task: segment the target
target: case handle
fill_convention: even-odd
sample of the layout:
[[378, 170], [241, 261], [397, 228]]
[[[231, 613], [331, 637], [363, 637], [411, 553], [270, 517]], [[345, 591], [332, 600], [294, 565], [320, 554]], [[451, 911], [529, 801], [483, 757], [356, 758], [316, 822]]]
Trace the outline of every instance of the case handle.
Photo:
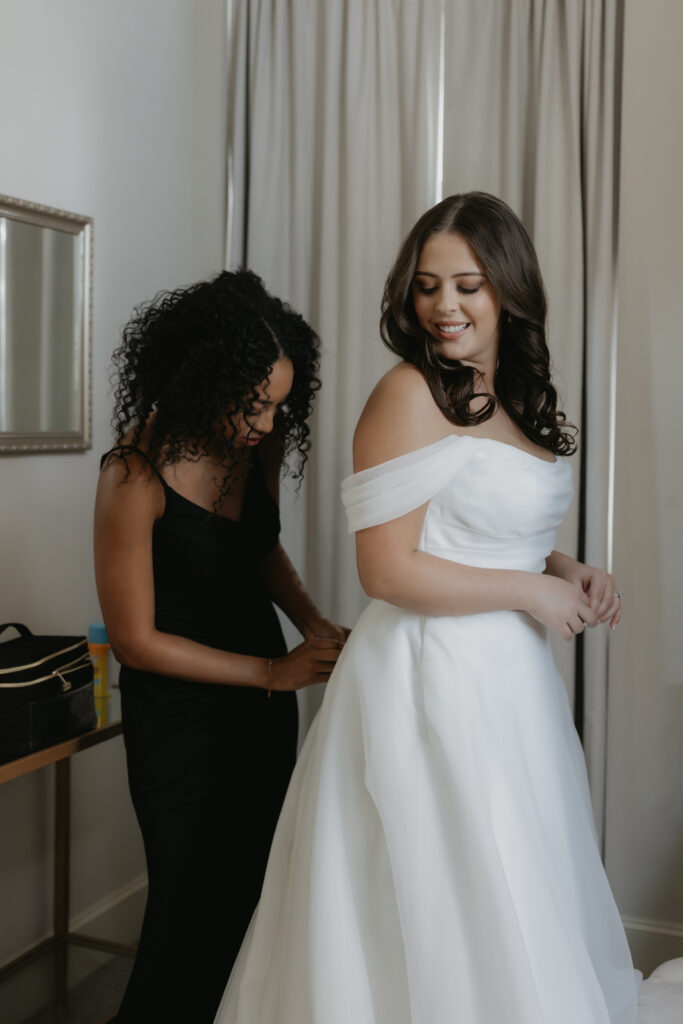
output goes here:
[[23, 624], [10, 622], [0, 625], [0, 636], [7, 628], [15, 628], [22, 637], [29, 637], [33, 635], [31, 631]]

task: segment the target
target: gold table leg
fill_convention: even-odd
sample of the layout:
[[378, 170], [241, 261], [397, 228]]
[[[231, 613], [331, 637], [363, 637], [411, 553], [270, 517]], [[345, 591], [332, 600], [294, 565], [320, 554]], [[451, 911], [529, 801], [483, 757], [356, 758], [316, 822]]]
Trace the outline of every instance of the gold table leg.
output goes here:
[[58, 1002], [63, 1002], [66, 997], [67, 988], [69, 903], [70, 865], [70, 759], [66, 758], [56, 763], [55, 790], [55, 839], [54, 862], [54, 898], [53, 913], [55, 945], [55, 997]]

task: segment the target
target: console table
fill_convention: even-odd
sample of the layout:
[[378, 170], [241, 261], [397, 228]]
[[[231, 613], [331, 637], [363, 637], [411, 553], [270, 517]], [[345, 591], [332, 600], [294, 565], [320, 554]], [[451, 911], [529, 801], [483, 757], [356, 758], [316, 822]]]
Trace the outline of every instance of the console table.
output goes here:
[[70, 843], [70, 758], [83, 750], [94, 747], [122, 733], [121, 721], [117, 721], [13, 761], [0, 764], [0, 784], [8, 782], [50, 765], [55, 764], [55, 804], [53, 926], [52, 934], [0, 968], [0, 980], [49, 951], [55, 952], [54, 974], [56, 999], [63, 1002], [67, 988], [68, 944], [74, 944], [117, 954], [134, 955], [137, 947], [69, 931]]

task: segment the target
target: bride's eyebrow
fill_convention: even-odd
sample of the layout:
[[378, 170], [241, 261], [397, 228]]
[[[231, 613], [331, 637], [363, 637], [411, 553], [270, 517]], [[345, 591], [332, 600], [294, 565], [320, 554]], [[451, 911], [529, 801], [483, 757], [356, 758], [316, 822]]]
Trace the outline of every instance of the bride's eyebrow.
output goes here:
[[[453, 278], [476, 276], [479, 277], [486, 277], [482, 272], [474, 271], [462, 272], [452, 275]], [[424, 276], [438, 279], [439, 275], [433, 273], [428, 271], [417, 270], [414, 276]]]

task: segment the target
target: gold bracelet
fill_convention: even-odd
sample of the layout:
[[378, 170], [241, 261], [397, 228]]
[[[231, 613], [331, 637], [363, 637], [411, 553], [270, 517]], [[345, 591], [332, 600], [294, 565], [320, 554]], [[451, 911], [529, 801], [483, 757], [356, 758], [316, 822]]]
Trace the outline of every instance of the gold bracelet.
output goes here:
[[272, 694], [272, 659], [267, 659], [268, 663], [268, 680], [267, 697], [270, 698]]

